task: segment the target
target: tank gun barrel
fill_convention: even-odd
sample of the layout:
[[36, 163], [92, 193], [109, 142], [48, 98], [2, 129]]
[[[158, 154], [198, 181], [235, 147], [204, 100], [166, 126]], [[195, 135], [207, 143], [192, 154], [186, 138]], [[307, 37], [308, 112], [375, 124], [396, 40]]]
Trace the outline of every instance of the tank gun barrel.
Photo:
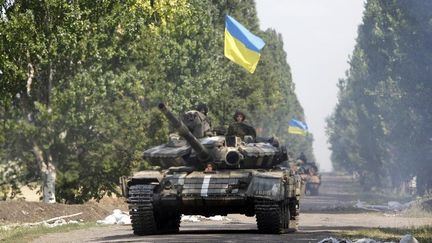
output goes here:
[[244, 156], [241, 154], [237, 148], [230, 148], [225, 155], [225, 161], [228, 165], [232, 166], [236, 166], [239, 165], [240, 161], [244, 159]]
[[174, 127], [181, 137], [183, 137], [191, 146], [194, 149], [198, 156], [199, 160], [204, 161], [208, 160], [210, 156], [210, 154], [208, 151], [197, 139], [189, 130], [183, 122], [175, 117], [175, 115], [166, 107], [164, 103], [159, 103], [158, 107], [159, 109], [165, 116], [168, 120], [170, 124]]

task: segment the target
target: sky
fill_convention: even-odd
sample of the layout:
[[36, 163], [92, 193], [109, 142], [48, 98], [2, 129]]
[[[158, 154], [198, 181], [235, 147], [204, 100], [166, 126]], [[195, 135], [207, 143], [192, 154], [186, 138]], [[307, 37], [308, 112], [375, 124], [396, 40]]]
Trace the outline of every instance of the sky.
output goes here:
[[337, 102], [337, 84], [339, 79], [344, 78], [349, 66], [348, 62], [354, 48], [358, 25], [361, 24], [364, 7], [364, 0], [255, 0], [261, 30], [271, 28], [282, 34], [284, 43], [284, 49], [287, 54], [287, 61], [290, 66], [297, 96], [304, 110], [308, 127], [315, 139], [313, 145], [316, 161], [320, 166], [321, 171], [331, 171], [332, 167], [330, 159], [330, 152], [325, 133], [326, 119], [332, 112]]

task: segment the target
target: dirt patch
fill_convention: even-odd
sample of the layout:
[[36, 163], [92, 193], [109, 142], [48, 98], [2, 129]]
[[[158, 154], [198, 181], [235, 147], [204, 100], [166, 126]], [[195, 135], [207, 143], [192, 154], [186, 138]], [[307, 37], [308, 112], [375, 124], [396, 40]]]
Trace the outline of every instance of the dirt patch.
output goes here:
[[90, 205], [92, 203], [97, 205], [99, 207], [111, 213], [115, 209], [119, 209], [125, 212], [128, 212], [128, 207], [126, 201], [125, 203], [125, 198], [109, 197], [104, 197], [98, 202], [94, 201], [90, 201]]
[[69, 205], [57, 203], [53, 204], [48, 204], [40, 202], [18, 201], [0, 201], [0, 225], [19, 223], [29, 223], [38, 222], [60, 216], [75, 214], [82, 212], [82, 214], [69, 219], [80, 220], [87, 222], [94, 222], [97, 220], [102, 219], [111, 214], [113, 209], [118, 208], [122, 210], [126, 209], [126, 207], [123, 199], [117, 198], [108, 198], [100, 201], [99, 203], [95, 202], [91, 202], [79, 205]]

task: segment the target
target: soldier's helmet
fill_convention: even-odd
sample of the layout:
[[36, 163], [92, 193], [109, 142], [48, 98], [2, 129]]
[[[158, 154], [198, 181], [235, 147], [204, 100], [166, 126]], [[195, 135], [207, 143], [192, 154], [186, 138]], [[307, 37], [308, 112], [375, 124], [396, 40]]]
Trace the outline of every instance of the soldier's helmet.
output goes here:
[[204, 114], [204, 115], [208, 115], [207, 114], [209, 110], [207, 105], [203, 103], [199, 103], [196, 107], [196, 110]]
[[246, 118], [246, 115], [242, 112], [238, 110], [237, 110], [234, 115], [233, 118], [235, 121], [237, 116], [242, 116], [242, 120], [243, 122]]

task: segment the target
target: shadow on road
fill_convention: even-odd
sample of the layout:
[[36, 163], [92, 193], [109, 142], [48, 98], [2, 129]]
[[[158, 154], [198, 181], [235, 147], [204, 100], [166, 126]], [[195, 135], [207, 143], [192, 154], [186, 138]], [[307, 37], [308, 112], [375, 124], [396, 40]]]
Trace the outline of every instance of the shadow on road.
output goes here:
[[123, 230], [120, 234], [96, 238], [91, 242], [288, 242], [296, 242], [300, 243], [311, 242], [317, 242], [325, 238], [332, 236], [334, 237], [337, 232], [343, 230], [352, 230], [367, 229], [360, 227], [303, 227], [298, 231], [293, 233], [277, 235], [273, 234], [262, 234], [258, 233], [257, 229], [237, 229], [227, 228], [211, 230], [207, 229], [195, 229], [193, 228], [183, 229], [177, 234], [154, 235], [146, 236], [136, 236], [132, 234], [132, 231], [127, 231]]

